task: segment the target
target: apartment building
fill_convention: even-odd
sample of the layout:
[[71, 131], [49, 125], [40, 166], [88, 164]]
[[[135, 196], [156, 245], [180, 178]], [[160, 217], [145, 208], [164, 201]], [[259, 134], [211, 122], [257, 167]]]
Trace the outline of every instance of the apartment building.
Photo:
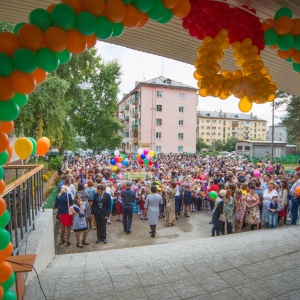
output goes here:
[[179, 153], [184, 152], [195, 153], [196, 149], [197, 131], [196, 133], [197, 121], [197, 89], [179, 82], [178, 82], [162, 76], [143, 82], [136, 82], [135, 88], [128, 94], [124, 95], [122, 100], [119, 103], [119, 119], [124, 126], [122, 147], [126, 153], [135, 153], [138, 148], [150, 149], [158, 153]]
[[203, 138], [205, 143], [211, 147], [216, 140], [222, 140], [224, 144], [229, 137], [235, 137], [241, 140], [260, 140], [265, 141], [267, 134], [267, 121], [260, 118], [253, 114], [233, 113], [224, 112], [222, 110], [218, 111], [198, 111], [197, 120], [197, 127], [198, 137]]
[[[278, 124], [274, 124], [274, 141], [279, 141], [288, 142], [288, 138], [287, 129], [286, 127], [279, 123]], [[270, 141], [272, 140], [272, 126], [270, 126], [268, 127], [267, 136], [267, 140]]]

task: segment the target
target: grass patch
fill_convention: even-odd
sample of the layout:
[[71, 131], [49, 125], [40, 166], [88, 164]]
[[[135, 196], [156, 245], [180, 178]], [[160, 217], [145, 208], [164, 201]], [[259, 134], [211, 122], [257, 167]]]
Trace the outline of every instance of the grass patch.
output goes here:
[[297, 164], [282, 164], [282, 165], [285, 169], [285, 171], [295, 171], [295, 168], [299, 165]]

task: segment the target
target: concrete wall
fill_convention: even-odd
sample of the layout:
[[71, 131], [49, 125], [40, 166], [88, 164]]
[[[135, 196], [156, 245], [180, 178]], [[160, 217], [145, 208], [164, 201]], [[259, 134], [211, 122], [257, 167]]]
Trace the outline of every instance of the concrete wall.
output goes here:
[[[282, 126], [274, 126], [274, 141], [279, 141], [288, 142], [288, 137], [286, 128]], [[267, 140], [271, 141], [272, 139], [272, 128], [270, 125], [267, 134]]]

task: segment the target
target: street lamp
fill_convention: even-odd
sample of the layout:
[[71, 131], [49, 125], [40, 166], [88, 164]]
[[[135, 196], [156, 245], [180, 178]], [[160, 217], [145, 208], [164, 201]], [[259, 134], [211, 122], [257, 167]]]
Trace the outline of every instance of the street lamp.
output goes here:
[[212, 142], [213, 140], [213, 154], [215, 151], [215, 137], [216, 133], [214, 131], [212, 134], [213, 138]]

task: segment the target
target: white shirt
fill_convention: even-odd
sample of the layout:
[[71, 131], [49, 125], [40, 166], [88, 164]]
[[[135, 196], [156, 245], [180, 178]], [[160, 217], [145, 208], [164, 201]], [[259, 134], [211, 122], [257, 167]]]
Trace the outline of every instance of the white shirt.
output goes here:
[[300, 186], [300, 179], [298, 179], [293, 185], [290, 191], [290, 195], [293, 197], [295, 194], [295, 189]]

